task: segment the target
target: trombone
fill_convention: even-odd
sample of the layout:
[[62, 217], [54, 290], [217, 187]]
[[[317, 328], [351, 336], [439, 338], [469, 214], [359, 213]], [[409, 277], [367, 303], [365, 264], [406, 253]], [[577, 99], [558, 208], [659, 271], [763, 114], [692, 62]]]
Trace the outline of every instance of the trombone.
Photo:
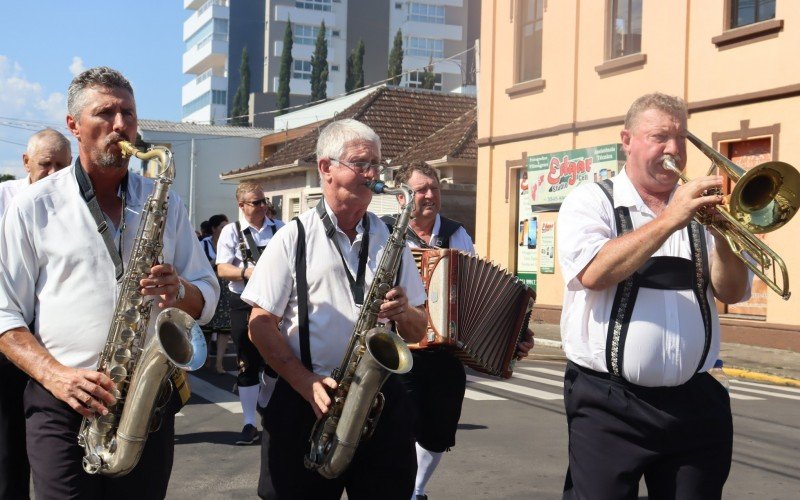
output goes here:
[[[712, 175], [715, 169], [722, 171], [736, 183], [727, 203], [716, 207], [716, 211], [723, 219], [715, 219], [715, 210], [705, 208], [698, 211], [694, 218], [700, 223], [715, 228], [725, 239], [735, 255], [765, 283], [785, 300], [790, 298], [788, 271], [782, 258], [755, 235], [773, 231], [786, 224], [796, 213], [800, 204], [800, 173], [788, 163], [776, 161], [762, 163], [746, 171], [687, 131], [687, 138], [711, 160], [712, 164], [706, 175]], [[677, 167], [673, 158], [668, 156], [662, 162], [662, 168], [675, 172], [685, 182], [689, 181]]]

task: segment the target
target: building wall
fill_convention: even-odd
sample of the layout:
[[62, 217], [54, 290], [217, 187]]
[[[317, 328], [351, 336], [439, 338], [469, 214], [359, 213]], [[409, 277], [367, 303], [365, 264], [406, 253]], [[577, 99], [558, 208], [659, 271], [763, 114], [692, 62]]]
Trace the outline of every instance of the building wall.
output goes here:
[[[684, 98], [690, 106], [688, 129], [708, 144], [739, 131], [739, 136], [760, 137], [769, 129], [773, 142], [773, 159], [800, 165], [800, 144], [790, 139], [800, 134], [800, 67], [789, 62], [800, 43], [800, 10], [794, 2], [778, 2], [775, 19], [784, 21], [782, 27], [774, 28], [777, 21], [760, 24], [769, 28], [759, 37], [732, 43], [720, 42], [719, 36], [731, 34], [724, 29], [726, 0], [705, 1], [643, 2], [641, 54], [610, 61], [605, 61], [607, 5], [611, 2], [574, 0], [544, 2], [541, 80], [515, 83], [517, 15], [509, 3], [486, 1], [482, 3], [478, 138], [479, 147], [476, 225], [478, 252], [513, 269], [516, 263], [517, 202], [515, 197], [517, 177], [525, 156], [620, 142], [619, 135], [627, 109], [636, 97], [655, 90]], [[800, 228], [800, 218], [795, 218], [786, 227], [765, 236], [766, 243], [786, 260], [791, 283], [800, 283], [800, 257], [793, 251]], [[800, 331], [800, 321], [793, 312], [800, 304], [797, 292], [788, 302], [769, 291], [767, 305], [766, 325], [791, 325], [790, 330]], [[558, 264], [554, 275], [538, 275], [537, 302], [541, 307], [560, 308], [564, 288]], [[688, 176], [703, 176], [710, 162], [689, 144]], [[557, 212], [539, 214], [541, 221], [555, 221]]]
[[243, 48], [247, 47], [250, 76], [250, 87], [247, 93], [258, 91], [260, 83], [263, 79], [264, 67], [264, 44], [265, 27], [260, 25], [260, 21], [265, 19], [265, 1], [248, 2], [234, 1], [230, 5], [229, 34], [228, 69], [227, 109], [232, 109], [235, 96], [241, 82], [240, 67]]
[[[216, 214], [226, 214], [231, 221], [238, 213], [235, 197], [236, 184], [220, 182], [219, 174], [244, 165], [252, 164], [258, 162], [259, 138], [226, 137], [169, 132], [156, 132], [140, 129], [141, 136], [146, 142], [157, 145], [167, 145], [172, 151], [176, 169], [176, 176], [172, 188], [182, 199], [187, 208], [192, 223], [196, 228], [203, 221]], [[190, 197], [192, 172], [192, 140], [194, 136], [194, 195]]]

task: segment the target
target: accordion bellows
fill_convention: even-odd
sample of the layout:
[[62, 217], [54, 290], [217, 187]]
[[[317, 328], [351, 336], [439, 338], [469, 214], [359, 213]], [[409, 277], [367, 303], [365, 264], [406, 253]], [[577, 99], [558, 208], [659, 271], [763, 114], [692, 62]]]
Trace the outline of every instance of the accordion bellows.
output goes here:
[[426, 307], [428, 314], [428, 331], [421, 343], [411, 345], [411, 349], [440, 348], [452, 349], [455, 355], [468, 366], [478, 371], [509, 379], [513, 371], [513, 361], [517, 346], [527, 329], [535, 298], [535, 292], [516, 277], [500, 266], [476, 256], [450, 249], [412, 249], [429, 298]]

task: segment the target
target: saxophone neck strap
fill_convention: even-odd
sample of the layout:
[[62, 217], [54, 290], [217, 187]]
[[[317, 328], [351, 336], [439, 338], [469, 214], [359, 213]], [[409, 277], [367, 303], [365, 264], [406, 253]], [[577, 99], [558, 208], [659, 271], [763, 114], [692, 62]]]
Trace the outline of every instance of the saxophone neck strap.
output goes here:
[[308, 286], [306, 274], [306, 240], [304, 227], [298, 217], [292, 219], [296, 222], [298, 229], [298, 237], [295, 258], [295, 266], [298, 309], [299, 342], [300, 348], [301, 362], [308, 370], [313, 372], [313, 368], [310, 349], [310, 337], [308, 307]]
[[[103, 239], [107, 250], [114, 264], [117, 282], [124, 275], [124, 267], [121, 256], [122, 250], [122, 234], [120, 234], [120, 246], [116, 249], [114, 240], [110, 233], [108, 224], [98, 202], [91, 182], [87, 174], [82, 166], [79, 157], [76, 161], [74, 170], [81, 195], [85, 202], [97, 226], [97, 230], [101, 235]], [[127, 172], [121, 183], [121, 197], [123, 201], [122, 218], [124, 222], [125, 212], [125, 204], [128, 176]]]
[[350, 287], [355, 302], [359, 307], [364, 303], [366, 262], [368, 258], [369, 240], [369, 219], [365, 213], [362, 220], [363, 233], [359, 255], [357, 274], [356, 278], [353, 278], [341, 249], [335, 237], [336, 233], [336, 228], [330, 218], [324, 205], [324, 200], [320, 200], [316, 209], [318, 215], [323, 223], [326, 235], [331, 241], [341, 257], [342, 262]]

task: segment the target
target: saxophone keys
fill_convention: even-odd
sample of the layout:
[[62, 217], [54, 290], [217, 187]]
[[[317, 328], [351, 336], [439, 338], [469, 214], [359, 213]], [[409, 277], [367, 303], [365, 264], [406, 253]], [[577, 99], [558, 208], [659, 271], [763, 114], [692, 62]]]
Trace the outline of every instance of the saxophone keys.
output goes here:
[[119, 365], [112, 368], [109, 372], [109, 377], [117, 384], [125, 380], [128, 375], [128, 370], [123, 366]]
[[121, 316], [125, 324], [130, 325], [137, 325], [141, 318], [141, 314], [136, 307], [131, 307], [123, 312]]
[[131, 328], [126, 328], [121, 332], [120, 336], [123, 343], [126, 344], [130, 343], [135, 338], [136, 334]]
[[127, 364], [130, 360], [132, 356], [130, 350], [126, 348], [118, 348], [114, 354], [114, 360], [121, 365]]

